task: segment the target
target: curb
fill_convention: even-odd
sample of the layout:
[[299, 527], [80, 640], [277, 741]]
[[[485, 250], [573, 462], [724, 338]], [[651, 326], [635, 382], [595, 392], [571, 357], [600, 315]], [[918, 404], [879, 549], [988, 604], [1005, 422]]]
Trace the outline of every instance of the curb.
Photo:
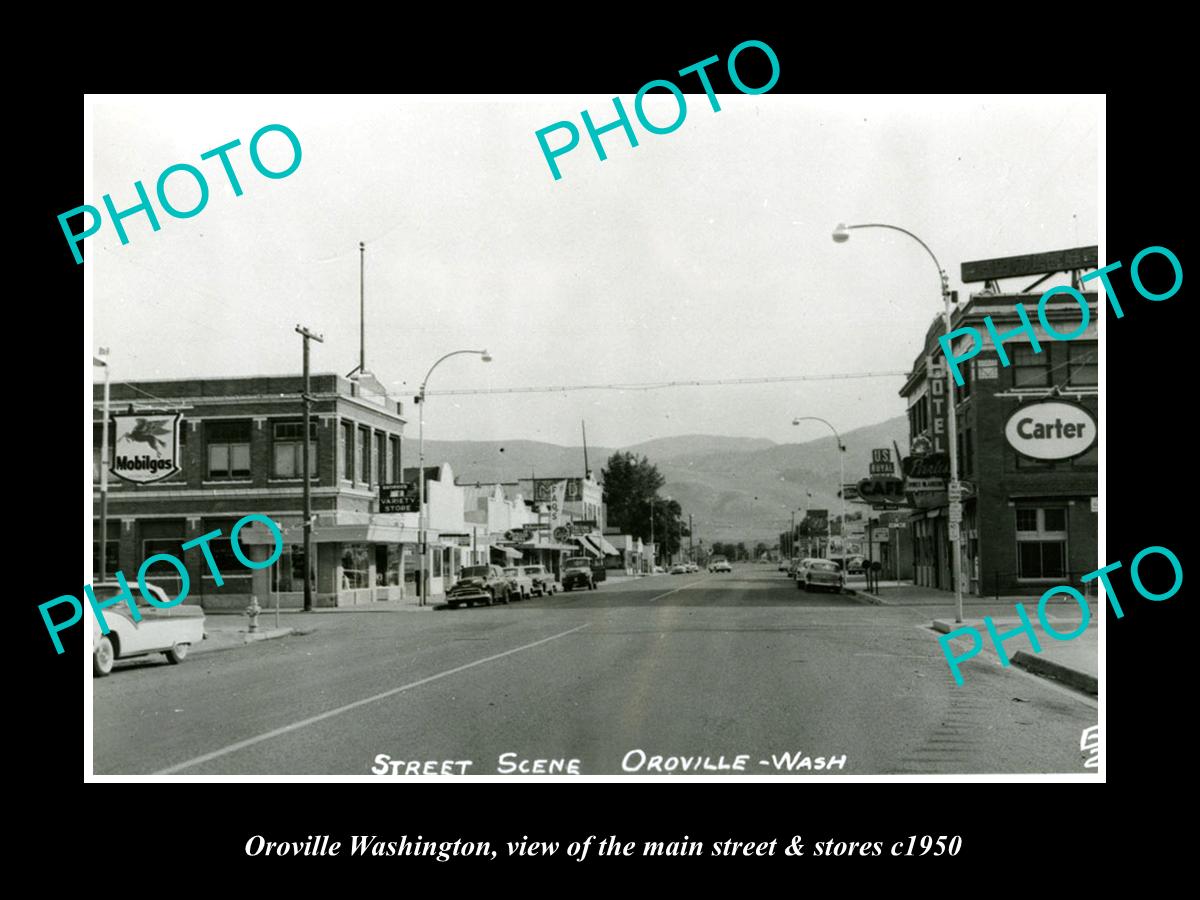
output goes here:
[[[244, 646], [261, 641], [281, 638], [294, 633], [302, 633], [291, 627], [281, 627], [281, 628], [252, 633], [242, 632], [235, 632], [233, 640], [218, 637], [214, 634], [210, 634], [204, 643], [212, 641], [212, 646], [199, 646], [192, 653], [200, 653], [217, 652]], [[229, 632], [217, 632], [216, 634], [229, 634]]]
[[1017, 651], [1010, 660], [1013, 665], [1040, 676], [1054, 680], [1092, 695], [1098, 695], [1098, 677], [1024, 651]]
[[865, 591], [851, 590], [847, 592], [851, 594], [860, 602], [866, 605], [885, 606], [889, 606], [883, 599], [876, 595]]

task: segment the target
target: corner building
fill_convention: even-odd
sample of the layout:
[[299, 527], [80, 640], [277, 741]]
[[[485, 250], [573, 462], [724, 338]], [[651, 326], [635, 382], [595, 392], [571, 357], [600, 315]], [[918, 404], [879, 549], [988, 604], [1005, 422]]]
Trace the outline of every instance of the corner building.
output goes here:
[[[961, 536], [964, 593], [981, 596], [1038, 595], [1058, 584], [1078, 585], [1081, 576], [1097, 569], [1098, 425], [1098, 389], [1097, 294], [1083, 293], [1089, 307], [1089, 324], [1079, 337], [1068, 341], [1054, 340], [1039, 323], [1036, 310], [1040, 293], [977, 293], [952, 312], [952, 328], [974, 327], [985, 339], [981, 353], [959, 366], [965, 384], [954, 388], [958, 435], [949, 434], [946, 397], [946, 359], [937, 340], [945, 331], [940, 315], [927, 331], [924, 347], [900, 392], [908, 404], [910, 439], [931, 449], [916, 463], [919, 477], [949, 480], [949, 440], [956, 440], [960, 479], [964, 484]], [[948, 501], [944, 493], [932, 504], [911, 514], [914, 583], [953, 591]], [[1014, 306], [1018, 302], [1025, 306], [1042, 352], [1035, 354], [1028, 333], [1017, 333], [1002, 342], [1010, 364], [1002, 367], [983, 320], [988, 315], [1000, 335], [1022, 326]], [[1047, 319], [1055, 331], [1066, 335], [1080, 328], [1081, 308], [1077, 301], [1059, 296], [1047, 306]], [[973, 342], [968, 334], [954, 340], [954, 355], [965, 354]]]
[[[244, 609], [255, 595], [262, 607], [301, 608], [304, 572], [302, 451], [303, 443], [303, 379], [297, 376], [167, 380], [112, 384], [111, 415], [179, 414], [178, 471], [165, 479], [138, 485], [109, 474], [107, 574], [120, 569], [132, 584], [143, 560], [156, 553], [169, 553], [184, 560], [190, 581], [187, 602], [209, 609]], [[314, 522], [312, 571], [314, 604], [319, 607], [355, 605], [412, 597], [411, 581], [417, 535], [417, 514], [379, 514], [379, 483], [399, 481], [404, 423], [401, 406], [369, 374], [352, 381], [335, 374], [311, 375], [310, 488]], [[283, 555], [270, 569], [254, 572], [237, 561], [228, 537], [234, 524], [249, 512], [269, 515], [281, 528], [284, 539]], [[99, 489], [103, 385], [95, 386], [93, 397], [94, 578], [98, 573], [100, 521]], [[218, 587], [199, 547], [182, 552], [181, 544], [218, 529], [222, 535], [208, 543], [225, 583]], [[159, 563], [146, 576], [175, 597], [182, 581], [171, 566]], [[114, 454], [114, 428], [109, 428], [110, 454]]]

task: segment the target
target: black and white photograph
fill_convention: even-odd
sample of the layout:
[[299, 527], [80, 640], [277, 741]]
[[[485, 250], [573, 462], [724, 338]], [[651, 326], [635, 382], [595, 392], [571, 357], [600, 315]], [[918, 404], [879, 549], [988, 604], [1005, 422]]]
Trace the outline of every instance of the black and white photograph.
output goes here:
[[[1103, 95], [795, 94], [771, 90], [778, 61], [765, 43], [752, 42], [701, 70], [668, 59], [637, 94], [88, 95], [84, 100], [85, 182], [81, 206], [61, 215], [63, 264], [82, 267], [91, 365], [84, 438], [91, 455], [88, 589], [43, 609], [47, 643], [84, 644], [86, 780], [288, 779], [301, 780], [921, 780], [997, 776], [1102, 781], [1105, 582], [1103, 328], [1115, 284], [1126, 309], [1169, 294], [1178, 260], [1161, 246], [1106, 274]], [[1157, 552], [1139, 561], [1147, 585], [1164, 594], [1174, 556]]]

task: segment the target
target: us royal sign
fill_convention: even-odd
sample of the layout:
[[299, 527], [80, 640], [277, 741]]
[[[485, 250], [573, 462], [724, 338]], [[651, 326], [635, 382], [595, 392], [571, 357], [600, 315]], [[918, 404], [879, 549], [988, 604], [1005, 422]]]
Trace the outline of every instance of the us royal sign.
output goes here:
[[1081, 455], [1090, 449], [1096, 442], [1098, 435], [1096, 420], [1089, 410], [1077, 404], [1058, 401], [1049, 401], [1030, 404], [1021, 407], [1010, 416], [1005, 427], [1006, 440], [1015, 450], [1028, 457], [1041, 460], [1065, 460]]
[[145, 484], [165, 479], [179, 472], [179, 428], [181, 413], [160, 415], [114, 415], [111, 422], [114, 429], [113, 456], [110, 472], [121, 479], [134, 483]]

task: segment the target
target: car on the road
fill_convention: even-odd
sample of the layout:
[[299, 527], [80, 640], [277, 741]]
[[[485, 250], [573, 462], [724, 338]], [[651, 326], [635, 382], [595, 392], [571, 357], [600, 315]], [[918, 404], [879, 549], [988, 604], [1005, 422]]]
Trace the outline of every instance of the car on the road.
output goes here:
[[812, 558], [800, 560], [796, 573], [797, 586], [801, 589], [808, 590], [820, 589], [841, 592], [845, 587], [845, 574], [835, 560]]
[[532, 578], [526, 573], [523, 567], [506, 567], [503, 571], [509, 581], [511, 598], [515, 600], [523, 600], [532, 596], [534, 592], [534, 586]]
[[728, 560], [722, 556], [714, 556], [710, 561], [708, 571], [712, 573], [726, 572], [727, 573], [732, 572], [732, 567]]
[[497, 602], [508, 603], [512, 588], [508, 577], [498, 565], [476, 565], [463, 567], [455, 584], [447, 591], [446, 600], [448, 608], [455, 609], [463, 603], [472, 608], [476, 603], [491, 605]]
[[785, 558], [780, 558], [777, 568], [779, 572], [789, 572], [790, 561]]
[[558, 587], [554, 574], [541, 565], [533, 565], [520, 567], [532, 582], [534, 595], [543, 596], [555, 593]]
[[844, 567], [847, 574], [861, 574], [865, 571], [866, 561], [864, 557], [859, 555], [853, 555], [846, 558]]
[[[108, 607], [103, 612], [109, 632], [104, 635], [97, 618], [93, 618], [93, 676], [103, 677], [111, 672], [115, 660], [144, 656], [155, 653], [164, 653], [171, 664], [181, 664], [192, 646], [205, 639], [205, 613], [199, 606], [181, 604], [165, 608], [152, 605], [143, 598], [134, 598], [141, 621], [134, 621], [132, 613], [125, 603]], [[94, 597], [101, 602], [117, 596], [123, 589], [119, 584], [106, 582], [93, 586]], [[162, 589], [152, 583], [144, 587], [161, 604], [169, 603], [170, 599]]]
[[687, 568], [689, 573], [695, 573], [699, 572], [699, 566], [694, 563], [688, 563]]
[[592, 565], [592, 560], [588, 557], [568, 557], [563, 564], [561, 580], [564, 591], [569, 591], [577, 587], [585, 588], [591, 590], [596, 590], [596, 580]]
[[688, 574], [689, 572], [688, 567], [683, 564], [676, 564], [671, 567], [668, 574]]
[[793, 579], [797, 577], [797, 570], [803, 559], [798, 557], [792, 559], [789, 561], [787, 570], [789, 577]]

